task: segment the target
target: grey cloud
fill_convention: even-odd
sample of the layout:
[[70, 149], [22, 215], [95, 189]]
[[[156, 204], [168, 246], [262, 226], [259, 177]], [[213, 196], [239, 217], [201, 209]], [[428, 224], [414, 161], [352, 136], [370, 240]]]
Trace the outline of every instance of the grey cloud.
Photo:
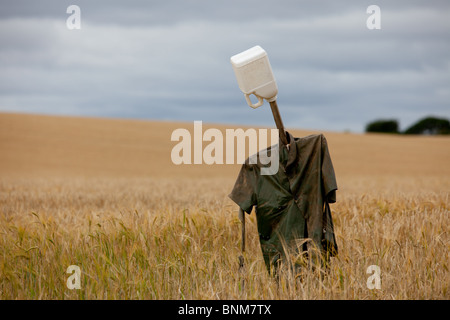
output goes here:
[[230, 56], [259, 43], [268, 52], [280, 91], [278, 100], [286, 126], [314, 129], [362, 131], [366, 122], [378, 117], [395, 117], [406, 125], [429, 113], [449, 117], [450, 73], [449, 45], [450, 26], [447, 17], [450, 12], [450, 5], [443, 1], [398, 1], [378, 1], [382, 11], [382, 30], [368, 30], [365, 25], [367, 15], [364, 10], [373, 3], [324, 1], [319, 5], [311, 1], [283, 1], [281, 5], [266, 1], [131, 1], [126, 3], [117, 1], [77, 1], [82, 10], [82, 30], [68, 31], [65, 25], [67, 1], [5, 1], [0, 6], [0, 110], [181, 120], [190, 121], [196, 120], [255, 125], [274, 125], [269, 108], [249, 109], [238, 88], [229, 60]]

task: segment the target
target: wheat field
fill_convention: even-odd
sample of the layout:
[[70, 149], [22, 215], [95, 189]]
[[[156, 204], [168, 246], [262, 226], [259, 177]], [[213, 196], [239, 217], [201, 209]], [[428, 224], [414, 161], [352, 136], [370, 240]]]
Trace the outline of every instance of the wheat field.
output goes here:
[[[261, 252], [254, 213], [247, 217], [247, 232], [244, 270], [239, 270], [241, 226], [237, 216], [237, 207], [228, 197], [241, 165], [173, 165], [169, 155], [175, 143], [169, 139], [175, 128], [192, 129], [194, 124], [129, 120], [46, 116], [0, 113], [0, 299], [323, 299], [449, 299], [449, 248], [450, 138], [434, 136], [405, 136], [325, 132], [338, 183], [337, 202], [331, 206], [340, 255], [332, 259], [328, 271], [305, 267], [300, 276], [287, 272], [277, 280], [267, 274]], [[81, 269], [80, 289], [69, 289], [67, 268], [73, 264]], [[380, 288], [368, 288], [369, 266], [379, 266], [381, 281]], [[293, 136], [304, 136], [315, 132], [292, 130]], [[204, 124], [204, 129], [211, 127], [226, 129], [224, 125]]]

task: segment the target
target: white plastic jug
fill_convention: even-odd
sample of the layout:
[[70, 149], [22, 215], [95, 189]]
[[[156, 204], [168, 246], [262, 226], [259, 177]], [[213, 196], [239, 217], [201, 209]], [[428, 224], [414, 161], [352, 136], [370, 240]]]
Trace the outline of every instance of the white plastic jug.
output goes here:
[[[231, 61], [237, 80], [239, 87], [244, 94], [248, 105], [253, 108], [257, 108], [263, 104], [263, 98], [270, 102], [276, 100], [278, 92], [277, 86], [267, 54], [260, 46], [255, 46], [231, 57]], [[250, 95], [254, 94], [258, 100], [257, 104], [253, 104], [250, 99]]]

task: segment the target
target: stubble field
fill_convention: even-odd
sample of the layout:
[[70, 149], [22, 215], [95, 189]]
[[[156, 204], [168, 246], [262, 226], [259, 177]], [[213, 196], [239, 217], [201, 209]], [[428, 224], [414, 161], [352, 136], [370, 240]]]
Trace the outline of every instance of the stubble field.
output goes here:
[[[171, 132], [177, 128], [193, 129], [193, 123], [181, 123], [0, 114], [0, 299], [449, 299], [449, 249], [450, 137], [373, 135], [325, 132], [338, 183], [337, 202], [331, 206], [339, 250], [325, 275], [305, 267], [301, 277], [286, 273], [278, 282], [267, 274], [260, 250], [255, 215], [247, 216], [247, 241], [244, 272], [239, 271], [238, 258], [240, 254], [241, 232], [236, 206], [228, 197], [238, 173], [240, 165], [173, 165], [169, 156], [175, 143], [170, 141]], [[367, 284], [369, 266], [378, 266], [381, 273], [381, 289], [370, 289]], [[81, 271], [80, 289], [69, 289], [67, 267], [77, 265]], [[292, 130], [293, 136], [304, 136], [315, 132]], [[214, 127], [224, 130], [226, 126], [204, 125], [204, 129]]]

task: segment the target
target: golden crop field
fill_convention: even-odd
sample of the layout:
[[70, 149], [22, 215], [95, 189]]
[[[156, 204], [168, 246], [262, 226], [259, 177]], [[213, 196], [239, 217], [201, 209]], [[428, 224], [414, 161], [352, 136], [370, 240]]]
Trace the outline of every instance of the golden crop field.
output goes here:
[[[241, 242], [241, 226], [237, 216], [237, 207], [227, 196], [232, 189], [241, 165], [173, 165], [170, 157], [172, 148], [171, 133], [177, 128], [193, 129], [193, 123], [183, 123], [45, 116], [0, 113], [0, 299], [382, 299], [446, 299], [450, 298], [449, 281], [450, 137], [359, 134], [325, 132], [338, 183], [337, 202], [331, 206], [340, 254], [332, 260], [328, 271], [305, 267], [301, 276], [286, 273], [277, 281], [267, 274], [259, 245], [255, 214], [247, 215], [247, 238], [244, 273], [239, 271], [238, 260]], [[80, 289], [69, 289], [67, 267], [77, 265], [81, 272]], [[381, 288], [368, 288], [369, 266], [380, 267]], [[304, 136], [314, 132], [291, 130], [294, 136]], [[204, 128], [215, 127], [225, 131], [225, 125], [204, 124]]]

